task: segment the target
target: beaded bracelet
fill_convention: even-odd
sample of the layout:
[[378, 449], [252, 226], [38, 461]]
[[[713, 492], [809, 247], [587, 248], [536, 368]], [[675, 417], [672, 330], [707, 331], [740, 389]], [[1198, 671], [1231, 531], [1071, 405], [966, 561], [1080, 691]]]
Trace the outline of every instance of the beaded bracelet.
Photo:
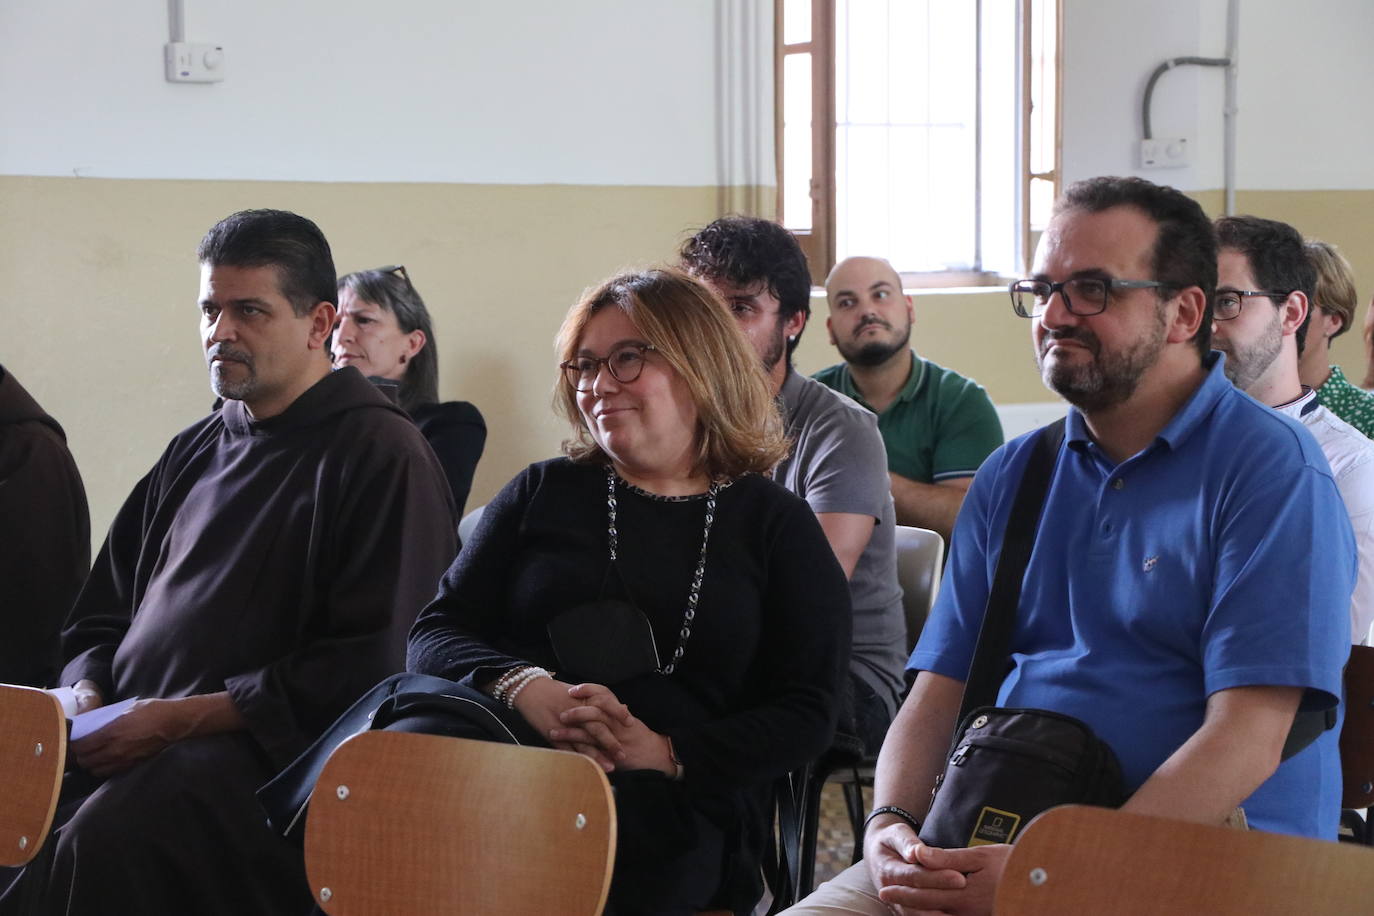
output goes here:
[[515, 683], [506, 690], [503, 702], [510, 709], [514, 709], [515, 700], [519, 693], [532, 682], [540, 678], [551, 678], [550, 673], [541, 667], [531, 667], [525, 671]]
[[518, 676], [531, 666], [520, 665], [508, 670], [498, 677], [491, 688], [490, 693], [493, 698], [499, 701], [503, 700], [505, 692]]
[[866, 818], [863, 825], [863, 833], [865, 834], [870, 822], [876, 817], [883, 814], [894, 814], [909, 825], [913, 831], [919, 835], [922, 825], [911, 813], [900, 807], [893, 805], [885, 805], [874, 809]]
[[540, 667], [531, 665], [520, 665], [509, 670], [499, 677], [491, 689], [491, 696], [498, 701], [504, 702], [512, 689], [519, 683], [532, 676], [539, 674], [550, 676], [549, 672]]

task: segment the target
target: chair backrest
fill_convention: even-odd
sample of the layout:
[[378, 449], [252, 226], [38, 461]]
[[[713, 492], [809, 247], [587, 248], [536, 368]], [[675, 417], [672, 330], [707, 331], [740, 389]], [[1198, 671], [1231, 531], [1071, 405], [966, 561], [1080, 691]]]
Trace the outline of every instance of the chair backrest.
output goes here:
[[1360, 910], [1374, 898], [1374, 848], [1186, 822], [1082, 806], [1065, 806], [1045, 812], [1026, 827], [1007, 861], [996, 892], [995, 916], [1045, 916], [1069, 913], [1110, 913], [1114, 916], [1151, 916], [1180, 913], [1232, 916], [1348, 914]]
[[904, 594], [903, 601], [907, 625], [908, 651], [914, 646], [938, 592], [944, 555], [944, 541], [938, 533], [927, 529], [898, 525], [896, 529], [896, 545], [898, 578]]
[[309, 805], [305, 839], [306, 870], [316, 902], [331, 916], [521, 913], [599, 914], [608, 894], [616, 839], [615, 805], [605, 774], [588, 758], [568, 752], [418, 734], [378, 731], [361, 733], [344, 742], [326, 762]]
[[1340, 738], [1340, 754], [1344, 779], [1342, 808], [1359, 809], [1374, 807], [1374, 647], [1353, 646], [1345, 672], [1346, 714]]
[[461, 543], [466, 544], [475, 528], [485, 508], [485, 504], [468, 512], [460, 521], [458, 528], [458, 535]]
[[20, 686], [0, 685], [0, 797], [0, 866], [13, 867], [27, 864], [39, 851], [51, 828], [65, 765], [67, 730], [65, 715], [57, 698], [41, 690]]

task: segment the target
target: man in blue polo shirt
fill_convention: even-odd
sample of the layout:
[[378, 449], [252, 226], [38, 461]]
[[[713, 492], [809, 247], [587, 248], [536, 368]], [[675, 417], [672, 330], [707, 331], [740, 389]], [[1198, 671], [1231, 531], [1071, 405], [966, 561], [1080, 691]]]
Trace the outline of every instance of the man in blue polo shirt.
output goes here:
[[[1348, 644], [1348, 606], [1355, 575], [1355, 550], [1348, 520], [1322, 452], [1301, 425], [1240, 394], [1223, 375], [1223, 356], [1208, 351], [1217, 255], [1208, 219], [1197, 204], [1178, 192], [1137, 179], [1101, 178], [1075, 184], [1060, 201], [1037, 251], [1034, 277], [1012, 285], [1017, 311], [1031, 318], [1036, 357], [1045, 383], [1072, 404], [1012, 631], [1012, 667], [998, 694], [1000, 705], [1051, 709], [1084, 720], [1116, 751], [1131, 796], [1127, 810], [1219, 825], [1240, 805], [1254, 828], [1334, 839], [1341, 792], [1335, 730], [1280, 765], [1281, 750], [1297, 710], [1337, 707]], [[944, 761], [1009, 513], [1034, 437], [1024, 435], [994, 453], [979, 471], [959, 517], [941, 595], [908, 666], [919, 675], [885, 742], [878, 766], [874, 804], [904, 809], [872, 818], [865, 839], [865, 860], [803, 902], [796, 912], [889, 913], [888, 906], [985, 915], [1011, 846], [938, 849], [920, 844], [915, 830]]]

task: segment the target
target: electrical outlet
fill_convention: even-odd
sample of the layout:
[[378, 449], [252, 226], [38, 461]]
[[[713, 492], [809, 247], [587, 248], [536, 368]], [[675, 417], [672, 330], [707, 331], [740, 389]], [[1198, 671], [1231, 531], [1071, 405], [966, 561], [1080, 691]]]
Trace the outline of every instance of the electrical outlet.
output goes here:
[[205, 83], [222, 81], [225, 77], [224, 68], [224, 57], [222, 45], [181, 42], [173, 42], [165, 45], [165, 57], [166, 79], [171, 82], [198, 82]]
[[1186, 138], [1177, 137], [1175, 138], [1154, 138], [1140, 141], [1141, 168], [1178, 168], [1191, 165], [1189, 145]]

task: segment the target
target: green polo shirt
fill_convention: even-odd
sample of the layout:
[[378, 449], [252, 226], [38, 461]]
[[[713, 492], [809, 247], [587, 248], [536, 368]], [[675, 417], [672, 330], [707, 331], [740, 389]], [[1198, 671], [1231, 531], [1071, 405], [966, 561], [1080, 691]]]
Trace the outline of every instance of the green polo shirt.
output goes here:
[[1338, 417], [1369, 438], [1374, 438], [1374, 395], [1354, 386], [1347, 380], [1339, 366], [1332, 366], [1330, 375], [1325, 383], [1317, 389], [1319, 402]]
[[[972, 476], [987, 456], [1004, 442], [999, 418], [985, 390], [975, 382], [918, 356], [912, 351], [912, 371], [899, 395], [878, 417], [878, 426], [886, 447], [889, 471], [918, 482], [927, 483]], [[846, 362], [818, 371], [814, 378], [869, 408], [853, 381]]]

